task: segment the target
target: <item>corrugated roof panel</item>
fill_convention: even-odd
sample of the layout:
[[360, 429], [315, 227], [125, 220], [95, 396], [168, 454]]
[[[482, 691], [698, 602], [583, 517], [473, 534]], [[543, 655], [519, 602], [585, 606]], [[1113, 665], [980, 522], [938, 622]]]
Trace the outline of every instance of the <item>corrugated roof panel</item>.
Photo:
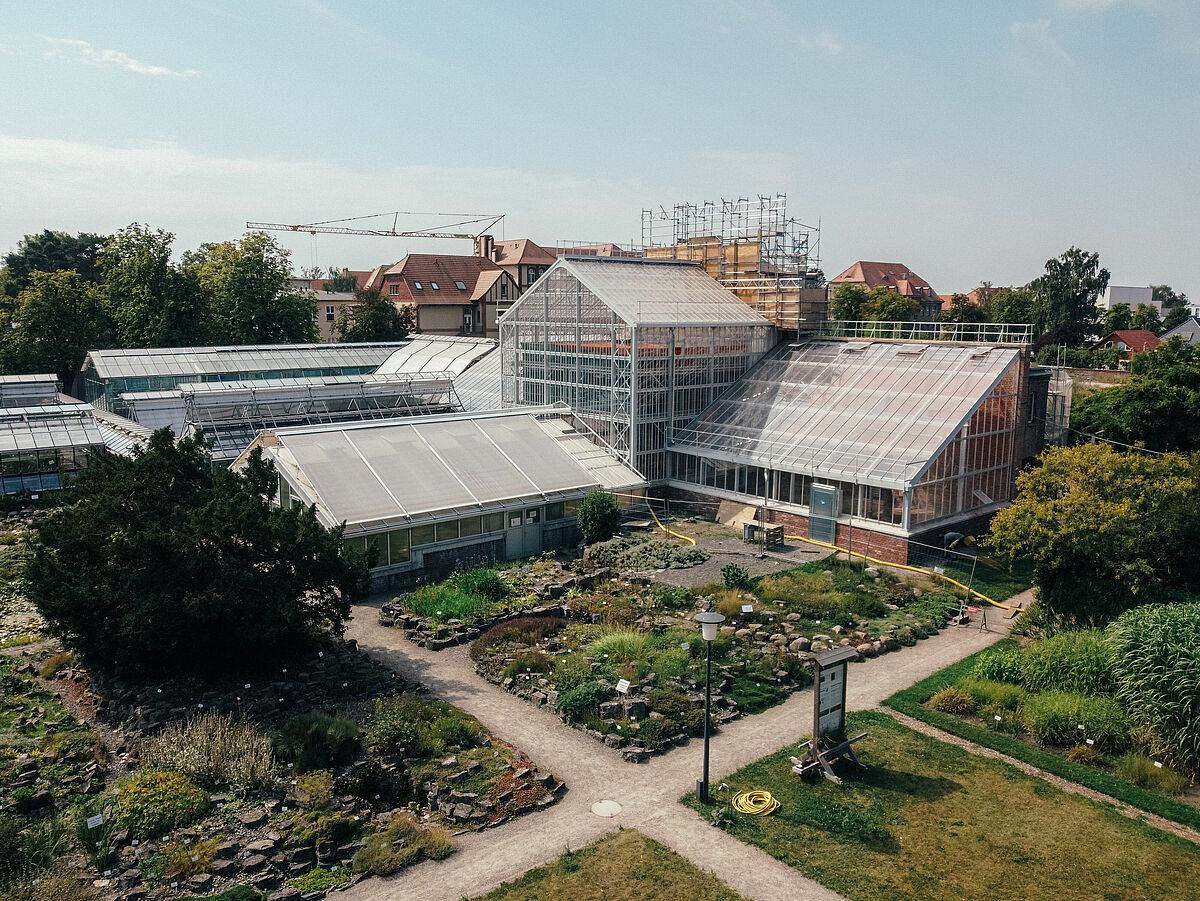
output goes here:
[[395, 351], [405, 346], [406, 342], [279, 345], [184, 348], [157, 348], [90, 351], [89, 355], [98, 375], [102, 379], [159, 376], [196, 376], [296, 369], [317, 369], [368, 366], [377, 367]]

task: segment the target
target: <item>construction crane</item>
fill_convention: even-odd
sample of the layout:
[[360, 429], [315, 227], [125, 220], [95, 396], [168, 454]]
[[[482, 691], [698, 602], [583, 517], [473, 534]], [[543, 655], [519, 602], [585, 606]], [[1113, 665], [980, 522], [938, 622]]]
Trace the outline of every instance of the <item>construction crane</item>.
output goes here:
[[[306, 232], [312, 235], [321, 234], [359, 235], [382, 237], [413, 237], [475, 239], [492, 228], [504, 218], [504, 214], [426, 213], [396, 211], [394, 212], [300, 224], [291, 224], [260, 222], [246, 222], [247, 230], [262, 230]], [[459, 220], [440, 227], [411, 230], [398, 230], [398, 219], [399, 215], [414, 216], [439, 216], [452, 217]], [[380, 218], [389, 215], [393, 216], [392, 228], [374, 229], [350, 227], [338, 224]], [[464, 226], [479, 226], [476, 232], [449, 231]]]

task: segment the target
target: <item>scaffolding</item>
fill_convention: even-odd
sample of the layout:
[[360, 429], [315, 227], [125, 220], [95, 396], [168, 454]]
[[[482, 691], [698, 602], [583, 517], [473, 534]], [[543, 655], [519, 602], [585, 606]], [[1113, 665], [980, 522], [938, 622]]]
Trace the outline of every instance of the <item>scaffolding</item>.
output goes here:
[[787, 215], [785, 193], [748, 198], [675, 204], [672, 208], [642, 209], [642, 253], [646, 258], [687, 260], [700, 263], [703, 269], [777, 327], [791, 331], [808, 331], [827, 320], [828, 304], [824, 275], [819, 266], [819, 226], [808, 226]]

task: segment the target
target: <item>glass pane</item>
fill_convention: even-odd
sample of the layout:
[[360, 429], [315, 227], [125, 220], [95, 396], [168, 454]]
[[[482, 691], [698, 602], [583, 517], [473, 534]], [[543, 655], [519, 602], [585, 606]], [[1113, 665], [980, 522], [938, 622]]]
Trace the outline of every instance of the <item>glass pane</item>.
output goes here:
[[475, 516], [466, 518], [459, 520], [460, 532], [460, 537], [467, 537], [480, 534], [481, 530], [481, 517]]
[[503, 530], [504, 526], [504, 514], [500, 513], [492, 513], [482, 516], [483, 532], [494, 532]]
[[413, 547], [431, 544], [435, 541], [435, 530], [433, 524], [426, 524], [414, 527], [410, 530], [411, 542]]
[[564, 502], [557, 502], [546, 506], [546, 521], [557, 521], [566, 518], [566, 506]]
[[377, 533], [367, 537], [368, 554], [374, 553], [377, 555], [374, 561], [374, 566], [383, 566], [388, 565], [389, 561], [387, 533]]
[[435, 527], [436, 541], [440, 542], [457, 539], [459, 535], [458, 520], [437, 523]]
[[392, 564], [408, 562], [410, 558], [409, 547], [409, 530], [405, 529], [392, 531], [389, 534], [390, 559]]

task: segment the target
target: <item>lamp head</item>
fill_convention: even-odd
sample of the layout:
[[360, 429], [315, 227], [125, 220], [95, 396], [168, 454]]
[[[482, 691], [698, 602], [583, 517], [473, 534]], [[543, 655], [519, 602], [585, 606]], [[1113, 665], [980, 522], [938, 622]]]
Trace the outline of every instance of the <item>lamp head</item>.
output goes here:
[[704, 640], [710, 642], [714, 640], [718, 633], [718, 628], [721, 623], [725, 621], [726, 617], [719, 613], [709, 611], [697, 613], [694, 617], [694, 621], [698, 622], [701, 626], [702, 636]]

